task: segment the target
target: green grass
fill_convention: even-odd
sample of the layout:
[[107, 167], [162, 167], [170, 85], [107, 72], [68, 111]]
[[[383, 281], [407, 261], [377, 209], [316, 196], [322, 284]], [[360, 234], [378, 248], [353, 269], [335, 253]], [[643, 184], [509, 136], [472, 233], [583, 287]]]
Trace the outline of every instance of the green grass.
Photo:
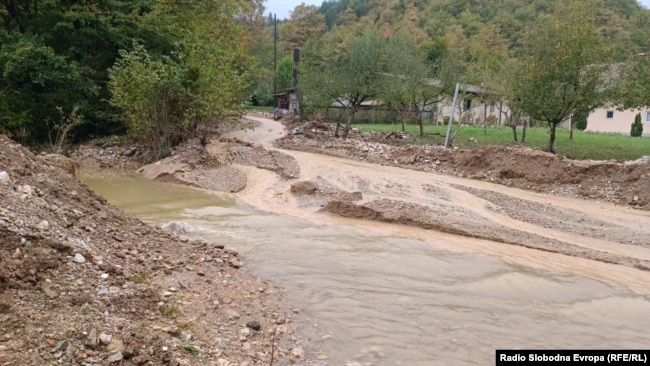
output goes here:
[[246, 105], [246, 111], [256, 112], [269, 113], [273, 113], [274, 106], [258, 106]]
[[186, 352], [191, 355], [196, 356], [200, 354], [201, 352], [202, 351], [198, 348], [194, 346], [186, 344], [181, 344], [181, 348]]
[[[573, 140], [569, 140], [569, 132], [558, 128], [556, 138], [555, 147], [556, 153], [574, 159], [615, 160], [619, 161], [634, 160], [644, 156], [650, 156], [650, 138], [637, 138], [616, 134], [603, 134], [575, 131]], [[548, 146], [550, 134], [548, 127], [528, 128], [525, 144], [513, 142], [512, 128], [506, 127], [488, 127], [485, 135], [483, 127], [461, 126], [452, 144], [461, 148], [470, 148], [487, 145], [515, 146], [513, 145], [526, 146], [546, 150]], [[407, 143], [443, 145], [447, 126], [435, 126], [427, 125], [425, 129], [425, 138], [412, 140]], [[378, 131], [388, 133], [392, 131], [401, 131], [401, 124], [356, 124], [355, 127], [362, 131]], [[415, 136], [419, 136], [419, 127], [415, 125], [406, 125], [406, 131]], [[519, 140], [521, 140], [522, 127], [517, 129]], [[457, 127], [455, 124], [452, 128], [452, 137], [456, 133]], [[469, 142], [470, 137], [475, 138], [479, 142]]]

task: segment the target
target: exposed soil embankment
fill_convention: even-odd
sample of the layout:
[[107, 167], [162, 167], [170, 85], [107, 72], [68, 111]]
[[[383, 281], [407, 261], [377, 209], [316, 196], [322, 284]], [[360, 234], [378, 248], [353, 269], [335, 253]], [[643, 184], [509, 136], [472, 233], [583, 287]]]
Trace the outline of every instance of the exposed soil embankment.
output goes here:
[[[109, 205], [73, 176], [74, 162], [63, 157], [37, 156], [0, 134], [0, 329], [0, 364], [15, 365], [81, 364], [88, 365], [184, 365], [203, 364], [236, 365], [246, 362], [250, 365], [271, 364], [272, 351], [286, 363], [292, 355], [305, 355], [290, 338], [268, 332], [288, 320], [285, 314], [290, 312], [280, 306], [279, 291], [272, 283], [258, 279], [238, 269], [242, 264], [237, 254], [218, 244], [187, 240], [142, 222]], [[284, 332], [293, 329], [290, 323], [284, 326]], [[280, 344], [270, 346], [274, 340]]]
[[650, 190], [647, 183], [650, 178], [650, 157], [631, 162], [621, 163], [602, 161], [578, 161], [524, 147], [485, 146], [469, 150], [455, 149], [446, 149], [441, 146], [422, 146], [388, 143], [381, 133], [351, 133], [351, 137], [346, 140], [333, 137], [331, 133], [322, 129], [312, 128], [302, 134], [286, 136], [276, 142], [276, 146], [286, 149], [311, 152], [386, 165], [484, 180], [509, 186], [557, 195], [577, 196], [592, 199], [604, 200], [650, 210]]
[[333, 200], [347, 202], [353, 202], [362, 200], [363, 196], [361, 192], [349, 192], [338, 188], [330, 184], [322, 178], [309, 181], [302, 181], [292, 184], [290, 188], [291, 193], [298, 198], [300, 204], [306, 206], [317, 206], [322, 207]]
[[528, 232], [507, 227], [486, 219], [469, 211], [448, 206], [432, 207], [433, 206], [385, 199], [359, 204], [341, 201], [330, 201], [322, 210], [346, 217], [380, 221], [419, 227], [463, 236], [483, 239], [557, 253], [605, 262], [633, 267], [644, 270], [650, 270], [650, 261], [596, 250], [579, 246]]
[[211, 143], [205, 148], [196, 140], [192, 140], [178, 147], [171, 156], [155, 163], [147, 165], [139, 169], [138, 173], [150, 179], [165, 182], [170, 182], [184, 184], [216, 191], [236, 193], [245, 188], [247, 183], [246, 175], [232, 164], [248, 165], [275, 172], [284, 179], [290, 179], [299, 177], [300, 168], [293, 158], [279, 151], [268, 150], [261, 146], [242, 141], [235, 138], [227, 138], [223, 137]]

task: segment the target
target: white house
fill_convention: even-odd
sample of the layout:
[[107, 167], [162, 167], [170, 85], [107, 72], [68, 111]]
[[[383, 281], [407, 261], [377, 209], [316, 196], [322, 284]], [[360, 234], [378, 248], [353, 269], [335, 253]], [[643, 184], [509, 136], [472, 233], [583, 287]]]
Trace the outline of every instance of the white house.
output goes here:
[[650, 134], [650, 108], [631, 109], [620, 111], [613, 107], [607, 108], [599, 108], [590, 112], [587, 121], [587, 125], [586, 132], [630, 134], [631, 126], [634, 121], [637, 114], [641, 113], [642, 122], [644, 123], [644, 135]]

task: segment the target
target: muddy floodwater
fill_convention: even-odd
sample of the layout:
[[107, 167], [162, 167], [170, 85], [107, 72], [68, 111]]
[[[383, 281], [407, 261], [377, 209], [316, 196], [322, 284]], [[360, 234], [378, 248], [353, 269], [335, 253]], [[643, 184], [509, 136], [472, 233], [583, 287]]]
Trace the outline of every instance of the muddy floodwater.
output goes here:
[[213, 194], [191, 188], [116, 174], [82, 172], [80, 178], [111, 203], [144, 220], [155, 224], [178, 223], [185, 228], [187, 236], [221, 243], [240, 252], [246, 268], [259, 276], [272, 279], [286, 290], [286, 298], [307, 320], [302, 329], [313, 345], [310, 365], [488, 365], [494, 363], [495, 348], [579, 348], [586, 349], [611, 348], [644, 349], [650, 344], [650, 299], [643, 285], [647, 273], [633, 269], [517, 247], [442, 234], [432, 231], [350, 220], [324, 219], [320, 222], [307, 218], [261, 211], [228, 194]]

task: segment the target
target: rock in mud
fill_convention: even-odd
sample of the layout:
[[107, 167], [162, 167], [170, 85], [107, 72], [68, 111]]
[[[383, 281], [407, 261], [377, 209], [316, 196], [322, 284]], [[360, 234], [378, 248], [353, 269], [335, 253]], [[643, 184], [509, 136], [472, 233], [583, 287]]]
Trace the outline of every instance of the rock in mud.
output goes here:
[[257, 321], [250, 321], [246, 323], [246, 325], [247, 327], [256, 331], [262, 330], [261, 329], [261, 324]]
[[5, 171], [0, 171], [0, 183], [2, 184], [6, 184], [10, 183], [10, 179], [9, 174]]

